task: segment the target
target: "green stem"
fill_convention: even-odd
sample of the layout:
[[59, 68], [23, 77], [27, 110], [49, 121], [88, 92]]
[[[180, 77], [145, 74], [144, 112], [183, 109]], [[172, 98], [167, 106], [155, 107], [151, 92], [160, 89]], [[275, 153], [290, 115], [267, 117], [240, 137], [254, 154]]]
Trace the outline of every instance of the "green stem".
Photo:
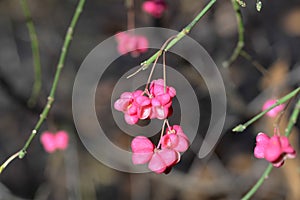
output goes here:
[[67, 31], [64, 42], [61, 52], [56, 71], [54, 79], [48, 99], [47, 103], [45, 107], [40, 116], [40, 118], [37, 123], [34, 129], [33, 130], [31, 135], [22, 149], [22, 153], [26, 153], [26, 150], [39, 129], [41, 125], [46, 118], [51, 107], [54, 101], [54, 98], [61, 72], [64, 65], [66, 56], [73, 34], [75, 26], [78, 20], [84, 4], [86, 0], [79, 0], [78, 4], [70, 25]]
[[[198, 22], [208, 11], [213, 5], [216, 1], [217, 0], [211, 0], [190, 23], [186, 27], [182, 29], [182, 31], [177, 34], [175, 38], [171, 40], [167, 46], [163, 49], [163, 51], [167, 51], [168, 50], [172, 47], [186, 35], [191, 31], [191, 30]], [[142, 69], [145, 70], [148, 68], [151, 63], [153, 63], [156, 58], [161, 55], [161, 50], [158, 51], [148, 59], [145, 61], [141, 63]]]
[[250, 62], [251, 62], [252, 65], [260, 72], [265, 76], [269, 76], [268, 71], [257, 61], [252, 58], [252, 56], [245, 51], [243, 50], [241, 50], [239, 55], [243, 57]]
[[247, 194], [244, 197], [243, 196], [241, 200], [247, 200], [251, 198], [260, 187], [263, 183], [266, 178], [268, 178], [269, 175], [273, 168], [273, 165], [271, 164], [270, 163], [260, 178]]
[[39, 50], [39, 45], [37, 36], [35, 28], [32, 20], [31, 13], [26, 0], [20, 0], [20, 3], [26, 20], [26, 24], [31, 42], [31, 46], [33, 58], [34, 74], [34, 83], [31, 95], [28, 102], [29, 106], [33, 106], [35, 104], [40, 92], [42, 86], [41, 75], [41, 66]]
[[240, 54], [241, 51], [244, 46], [244, 25], [242, 19], [242, 17], [240, 7], [237, 1], [235, 0], [231, 0], [233, 8], [234, 8], [236, 15], [237, 22], [238, 28], [238, 41], [236, 46], [232, 54], [228, 60], [223, 63], [223, 66], [226, 67], [230, 66], [237, 58]]
[[17, 157], [18, 157], [19, 153], [20, 152], [18, 152], [14, 154], [7, 159], [0, 167], [0, 175], [2, 171], [6, 168], [9, 163]]
[[[242, 199], [243, 200], [247, 200], [251, 198], [260, 187], [262, 185], [264, 181], [269, 175], [274, 165], [270, 164], [269, 165], [266, 169], [263, 174], [257, 182], [251, 189]], [[299, 99], [292, 113], [290, 118], [286, 129], [285, 130], [285, 136], [289, 136], [292, 130], [292, 129], [296, 122], [299, 116], [300, 110], [300, 99]]]
[[298, 88], [294, 90], [285, 96], [280, 99], [278, 99], [276, 103], [271, 106], [267, 109], [261, 112], [245, 123], [244, 124], [240, 124], [234, 128], [233, 129], [232, 131], [235, 132], [241, 132], [243, 131], [250, 125], [260, 118], [268, 112], [277, 106], [284, 103], [296, 95], [300, 92], [300, 87], [298, 87]]
[[286, 129], [285, 130], [285, 136], [287, 136], [288, 137], [291, 133], [292, 129], [296, 122], [298, 118], [300, 110], [300, 99], [299, 99], [296, 105], [290, 118]]
[[[79, 0], [77, 7], [65, 37], [64, 43], [62, 48], [56, 71], [50, 93], [48, 99], [47, 103], [42, 112], [39, 119], [22, 149], [18, 152], [18, 157], [21, 159], [25, 156], [27, 149], [36, 135], [42, 124], [48, 115], [54, 101], [55, 94], [62, 69], [64, 65], [67, 52], [73, 35], [74, 29], [76, 25], [83, 7], [85, 3], [85, 0]], [[3, 170], [5, 166], [3, 164], [0, 168], [1, 169]], [[12, 161], [13, 159], [9, 160]]]

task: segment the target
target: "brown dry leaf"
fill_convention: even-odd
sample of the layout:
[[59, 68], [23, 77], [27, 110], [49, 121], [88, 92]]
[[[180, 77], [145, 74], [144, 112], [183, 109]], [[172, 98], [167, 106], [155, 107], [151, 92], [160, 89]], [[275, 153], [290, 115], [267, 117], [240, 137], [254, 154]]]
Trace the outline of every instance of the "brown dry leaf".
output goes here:
[[287, 60], [283, 59], [279, 59], [274, 63], [273, 63], [271, 67], [268, 70], [268, 74], [266, 74], [263, 78], [261, 82], [261, 87], [264, 89], [272, 86], [274, 88], [279, 88], [285, 84], [286, 78], [287, 73], [289, 69], [289, 64]]
[[290, 35], [293, 36], [300, 36], [300, 7], [297, 7], [287, 13], [285, 17], [283, 18], [282, 22], [282, 26], [285, 32]]

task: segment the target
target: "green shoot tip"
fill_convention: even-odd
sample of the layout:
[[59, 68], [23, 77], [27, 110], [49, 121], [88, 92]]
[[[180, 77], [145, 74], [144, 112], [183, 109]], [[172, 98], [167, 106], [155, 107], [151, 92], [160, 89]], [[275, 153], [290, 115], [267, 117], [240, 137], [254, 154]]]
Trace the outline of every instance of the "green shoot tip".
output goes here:
[[232, 129], [233, 132], [243, 132], [246, 128], [246, 126], [241, 124]]

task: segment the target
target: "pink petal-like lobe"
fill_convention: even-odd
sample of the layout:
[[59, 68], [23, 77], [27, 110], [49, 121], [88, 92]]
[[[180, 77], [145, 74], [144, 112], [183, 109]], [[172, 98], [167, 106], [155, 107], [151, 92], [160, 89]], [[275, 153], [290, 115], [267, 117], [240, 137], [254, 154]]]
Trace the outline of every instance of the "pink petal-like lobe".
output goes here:
[[51, 153], [52, 153], [56, 150], [56, 146], [55, 137], [53, 133], [49, 132], [45, 132], [41, 134], [40, 140], [46, 152]]
[[[266, 116], [272, 117], [272, 118], [277, 116], [279, 112], [280, 113], [284, 108], [285, 106], [286, 105], [283, 104], [279, 105], [275, 107], [265, 114], [268, 115]], [[267, 100], [264, 104], [262, 108], [262, 110], [266, 110], [267, 109], [277, 102], [277, 100], [275, 99], [271, 99]]]
[[155, 146], [153, 144], [147, 137], [143, 136], [137, 136], [132, 140], [131, 145], [132, 153], [133, 151], [132, 158], [133, 164], [144, 164], [148, 162], [152, 157]]
[[68, 133], [65, 131], [58, 131], [55, 135], [55, 139], [56, 147], [57, 149], [64, 150], [68, 147], [69, 139]]

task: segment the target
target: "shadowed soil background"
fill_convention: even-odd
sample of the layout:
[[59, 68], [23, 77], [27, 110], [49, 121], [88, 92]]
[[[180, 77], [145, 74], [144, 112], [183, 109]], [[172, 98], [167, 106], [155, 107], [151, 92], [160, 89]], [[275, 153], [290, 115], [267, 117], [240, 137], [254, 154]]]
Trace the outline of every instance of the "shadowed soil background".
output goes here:
[[[245, 50], [252, 57], [241, 56], [228, 68], [222, 68], [222, 62], [230, 56], [237, 42], [237, 30], [235, 14], [229, 1], [218, 1], [203, 19], [195, 26], [190, 35], [204, 47], [215, 61], [222, 75], [226, 89], [227, 99], [227, 115], [222, 137], [213, 153], [201, 161], [191, 149], [185, 153], [180, 162], [168, 175], [157, 175], [153, 173], [137, 174], [123, 173], [107, 167], [92, 157], [82, 144], [78, 136], [73, 122], [72, 109], [72, 88], [77, 71], [87, 54], [97, 45], [104, 40], [127, 27], [126, 9], [122, 0], [87, 1], [75, 31], [58, 87], [54, 105], [41, 129], [53, 131], [63, 129], [69, 131], [70, 141], [68, 149], [50, 154], [46, 153], [39, 141], [39, 135], [34, 139], [24, 159], [13, 161], [0, 176], [0, 200], [21, 199], [52, 200], [73, 199], [94, 200], [92, 199], [175, 200], [238, 199], [245, 194], [261, 175], [267, 165], [265, 161], [255, 159], [253, 155], [256, 134], [261, 131], [272, 135], [274, 119], [262, 118], [242, 133], [235, 134], [230, 131], [236, 125], [246, 121], [259, 112], [264, 101], [271, 97], [280, 97], [300, 84], [300, 0], [264, 0], [262, 11], [258, 13], [255, 8], [255, 1], [247, 1], [247, 7], [241, 9], [245, 26]], [[0, 0], [0, 159], [1, 163], [11, 155], [20, 149], [30, 134], [46, 102], [51, 86], [64, 37], [77, 3], [75, 0], [32, 0], [28, 1], [39, 40], [42, 66], [42, 91], [36, 105], [31, 108], [26, 105], [30, 96], [34, 78], [30, 41], [23, 14], [18, 0]], [[252, 199], [293, 200], [300, 199], [300, 165], [299, 156], [295, 159], [288, 160], [282, 168], [273, 171]], [[141, 11], [142, 1], [136, 1], [136, 27], [158, 26], [180, 31], [197, 14], [207, 2], [194, 0], [170, 1], [168, 10], [161, 20], [155, 20]], [[113, 65], [110, 72], [99, 84], [96, 95], [96, 110], [103, 115], [111, 116], [111, 93], [118, 78], [129, 69], [151, 56], [154, 51], [149, 51], [137, 58], [133, 58], [129, 55], [120, 57]], [[198, 98], [201, 112], [198, 136], [205, 134], [208, 127], [210, 116], [210, 100], [207, 88], [200, 75], [195, 74], [189, 64], [173, 55], [168, 55], [167, 64], [179, 70], [190, 82]], [[100, 119], [111, 141], [125, 149], [129, 148], [131, 137], [120, 131], [111, 120], [112, 116]], [[299, 119], [291, 137], [292, 146], [299, 152]], [[284, 115], [280, 124], [283, 133], [290, 113], [290, 107]], [[199, 149], [202, 141], [197, 137], [193, 144], [193, 149]], [[263, 73], [255, 66], [257, 61], [268, 71]], [[175, 112], [172, 120], [177, 123], [181, 113]], [[88, 127], [89, 123], [88, 119], [82, 119]]]

